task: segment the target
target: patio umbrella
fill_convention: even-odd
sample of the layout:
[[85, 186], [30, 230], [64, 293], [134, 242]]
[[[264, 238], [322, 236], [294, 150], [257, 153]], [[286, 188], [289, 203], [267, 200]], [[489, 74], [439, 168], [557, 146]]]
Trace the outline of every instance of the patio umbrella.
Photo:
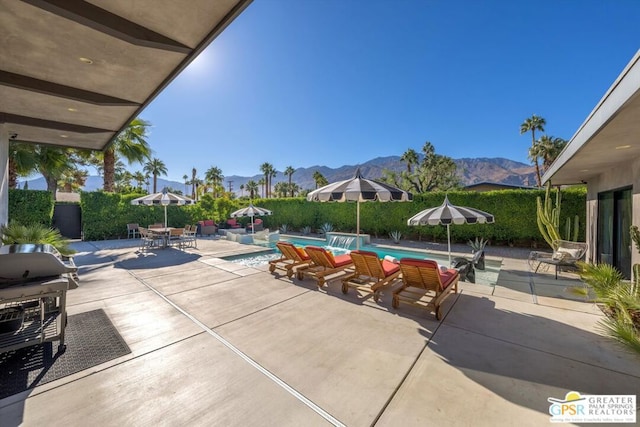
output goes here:
[[331, 201], [341, 202], [354, 201], [357, 203], [356, 244], [356, 249], [359, 249], [360, 243], [360, 203], [368, 201], [379, 201], [383, 202], [392, 201], [412, 201], [412, 194], [388, 184], [368, 179], [362, 177], [358, 168], [353, 178], [329, 184], [313, 191], [307, 195], [307, 200], [324, 202]]
[[180, 205], [195, 204], [194, 200], [184, 196], [168, 192], [168, 189], [165, 187], [162, 192], [151, 194], [134, 199], [131, 202], [132, 205], [160, 205], [164, 206], [164, 226], [167, 227], [167, 205]]
[[419, 225], [437, 225], [442, 224], [447, 226], [449, 264], [451, 264], [450, 224], [481, 223], [494, 223], [494, 215], [477, 209], [466, 207], [461, 207], [450, 204], [447, 195], [445, 199], [441, 206], [427, 209], [422, 211], [410, 218], [407, 222], [408, 226]]
[[272, 211], [262, 208], [254, 206], [251, 202], [248, 207], [242, 208], [231, 213], [230, 215], [232, 218], [241, 217], [250, 217], [251, 221], [251, 225], [252, 233], [254, 230], [254, 216], [262, 216], [271, 215]]

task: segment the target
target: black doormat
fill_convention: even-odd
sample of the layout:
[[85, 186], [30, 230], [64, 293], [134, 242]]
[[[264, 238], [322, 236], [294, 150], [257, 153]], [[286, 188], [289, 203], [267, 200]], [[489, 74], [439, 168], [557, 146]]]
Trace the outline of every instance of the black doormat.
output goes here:
[[58, 341], [50, 342], [0, 354], [0, 399], [72, 374], [128, 354], [130, 350], [102, 308], [84, 313], [68, 316], [68, 322], [65, 332], [65, 339], [66, 351], [58, 355]]

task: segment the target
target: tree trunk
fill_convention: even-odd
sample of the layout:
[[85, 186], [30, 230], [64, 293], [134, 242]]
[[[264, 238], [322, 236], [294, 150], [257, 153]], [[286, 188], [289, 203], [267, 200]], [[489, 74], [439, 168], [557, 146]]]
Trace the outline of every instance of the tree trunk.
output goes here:
[[12, 189], [18, 188], [17, 187], [17, 179], [18, 175], [16, 170], [15, 163], [11, 156], [9, 156], [8, 169], [8, 187]]
[[154, 174], [153, 177], [153, 193], [156, 193], [157, 191], [157, 174]]
[[43, 174], [44, 177], [47, 185], [47, 191], [51, 192], [54, 201], [56, 200], [57, 180], [56, 176], [52, 176], [47, 174]]
[[104, 153], [103, 168], [104, 177], [103, 190], [109, 192], [114, 192], [115, 170], [115, 153], [113, 147], [109, 147]]

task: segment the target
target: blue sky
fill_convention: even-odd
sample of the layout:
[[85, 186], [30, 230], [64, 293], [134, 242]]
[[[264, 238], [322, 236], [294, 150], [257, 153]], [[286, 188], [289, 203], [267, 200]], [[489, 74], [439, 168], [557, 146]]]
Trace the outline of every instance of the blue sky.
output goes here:
[[255, 0], [140, 116], [152, 124], [149, 140], [155, 155], [167, 164], [168, 178], [180, 181], [195, 166], [201, 178], [209, 167], [218, 166], [225, 176], [260, 174], [259, 165], [267, 161], [280, 170], [318, 165], [333, 167], [360, 163], [379, 156], [400, 155], [411, 147], [419, 152], [425, 141], [433, 142], [437, 153], [453, 157], [503, 157], [528, 163], [526, 157], [531, 135], [519, 135], [519, 125], [534, 113], [547, 119], [546, 133], [569, 140], [640, 46], [640, 0], [445, 1], [411, 0]]

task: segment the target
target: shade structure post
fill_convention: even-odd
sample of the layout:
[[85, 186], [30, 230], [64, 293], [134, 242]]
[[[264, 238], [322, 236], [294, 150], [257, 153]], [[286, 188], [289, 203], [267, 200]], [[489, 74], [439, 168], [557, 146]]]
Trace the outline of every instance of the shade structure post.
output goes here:
[[357, 221], [356, 240], [356, 250], [359, 250], [360, 244], [360, 238], [359, 240], [360, 233], [360, 202], [358, 199], [357, 204]]
[[450, 268], [451, 264], [451, 249], [450, 230], [450, 224], [446, 224], [447, 228], [448, 246], [448, 265]]

